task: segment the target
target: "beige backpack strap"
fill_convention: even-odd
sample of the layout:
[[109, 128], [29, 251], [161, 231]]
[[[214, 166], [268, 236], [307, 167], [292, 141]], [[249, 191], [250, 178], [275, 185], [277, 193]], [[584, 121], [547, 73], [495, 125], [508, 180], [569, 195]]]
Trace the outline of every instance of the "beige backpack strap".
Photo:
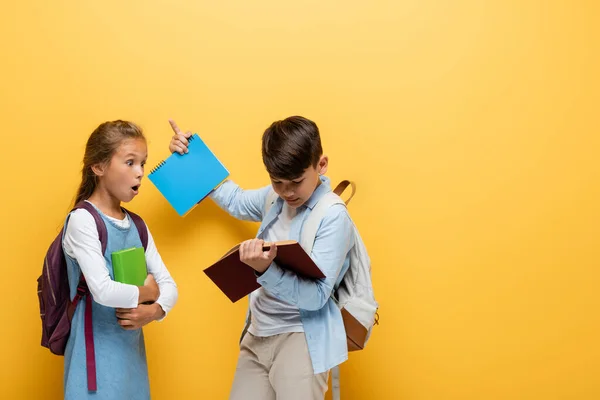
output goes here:
[[332, 400], [340, 400], [341, 398], [340, 377], [340, 369], [339, 365], [332, 368], [331, 371], [332, 393]]
[[[331, 369], [332, 387], [332, 400], [340, 400], [341, 396], [340, 379], [340, 370], [339, 365]], [[342, 180], [333, 191], [336, 195], [341, 196], [348, 187], [349, 185], [351, 188], [351, 192], [349, 198], [345, 200], [345, 204], [348, 205], [350, 201], [356, 193], [356, 184], [352, 181], [346, 180]]]
[[271, 187], [265, 199], [265, 203], [263, 209], [263, 214], [262, 218], [264, 219], [272, 207], [272, 206], [276, 201], [279, 196], [275, 192]]

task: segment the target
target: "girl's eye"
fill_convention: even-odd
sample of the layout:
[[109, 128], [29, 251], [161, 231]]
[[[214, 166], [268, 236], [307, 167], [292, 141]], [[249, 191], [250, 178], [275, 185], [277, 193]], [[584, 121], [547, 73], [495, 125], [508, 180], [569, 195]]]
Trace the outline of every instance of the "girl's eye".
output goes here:
[[133, 161], [131, 160], [129, 160], [125, 163], [129, 166], [132, 166], [133, 165]]

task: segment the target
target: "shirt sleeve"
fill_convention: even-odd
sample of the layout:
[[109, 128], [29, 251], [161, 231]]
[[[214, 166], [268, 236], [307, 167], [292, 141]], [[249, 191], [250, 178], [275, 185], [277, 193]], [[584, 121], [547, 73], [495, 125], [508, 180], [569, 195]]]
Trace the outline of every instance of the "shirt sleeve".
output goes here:
[[159, 287], [160, 293], [158, 300], [156, 301], [161, 307], [165, 313], [165, 317], [174, 306], [178, 299], [178, 289], [174, 280], [167, 269], [158, 251], [152, 236], [148, 228], [148, 243], [146, 251], [146, 260], [148, 272], [152, 274]]
[[227, 180], [209, 195], [218, 206], [237, 219], [258, 222], [263, 219], [263, 213], [267, 196], [271, 188], [270, 185], [259, 189], [249, 190], [244, 190], [232, 181]]

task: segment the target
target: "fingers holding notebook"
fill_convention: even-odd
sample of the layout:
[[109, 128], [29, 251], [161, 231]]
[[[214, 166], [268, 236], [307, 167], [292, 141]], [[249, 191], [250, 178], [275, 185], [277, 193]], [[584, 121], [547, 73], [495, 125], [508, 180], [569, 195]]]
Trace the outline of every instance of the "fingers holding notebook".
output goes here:
[[263, 248], [265, 242], [261, 239], [251, 239], [244, 242], [240, 245], [240, 261], [249, 266], [259, 273], [263, 273], [270, 265], [276, 256], [277, 254], [277, 246], [272, 242], [268, 251]]

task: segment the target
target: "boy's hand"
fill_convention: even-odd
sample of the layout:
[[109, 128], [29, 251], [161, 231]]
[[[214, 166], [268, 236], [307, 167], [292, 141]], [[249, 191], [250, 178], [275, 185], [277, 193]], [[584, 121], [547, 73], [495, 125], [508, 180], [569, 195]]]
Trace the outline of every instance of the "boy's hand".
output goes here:
[[188, 130], [184, 135], [181, 131], [177, 125], [174, 120], [168, 120], [171, 126], [174, 133], [169, 145], [169, 149], [172, 153], [177, 152], [182, 155], [188, 152], [188, 138], [192, 136], [192, 133]]
[[277, 248], [275, 244], [271, 242], [269, 251], [263, 251], [264, 241], [260, 239], [251, 239], [242, 243], [240, 247], [240, 260], [252, 268], [259, 273], [265, 272], [277, 255]]
[[132, 330], [139, 329], [153, 321], [161, 318], [164, 316], [164, 312], [162, 308], [159, 304], [156, 303], [149, 305], [140, 304], [137, 308], [131, 309], [124, 309], [120, 308], [116, 309], [116, 316], [117, 316], [119, 325], [126, 330]]

